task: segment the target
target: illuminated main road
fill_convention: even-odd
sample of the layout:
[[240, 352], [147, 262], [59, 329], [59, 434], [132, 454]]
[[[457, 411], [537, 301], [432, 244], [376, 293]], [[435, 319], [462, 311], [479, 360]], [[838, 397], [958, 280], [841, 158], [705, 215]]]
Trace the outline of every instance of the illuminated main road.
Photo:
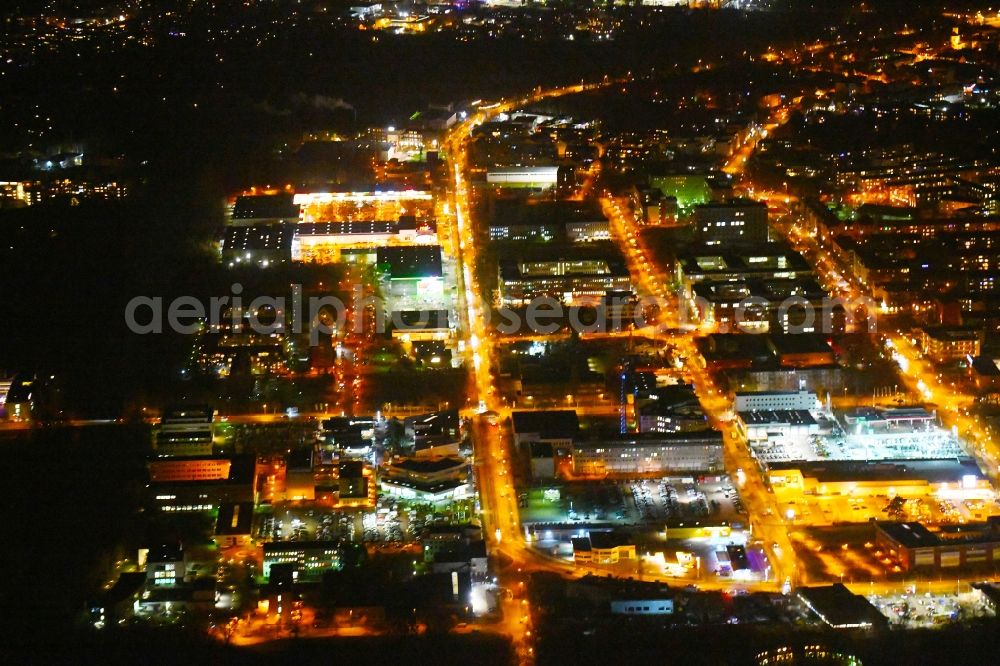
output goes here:
[[[598, 84], [581, 84], [545, 90], [539, 88], [523, 97], [483, 107], [450, 130], [443, 144], [449, 161], [452, 245], [459, 265], [459, 306], [465, 349], [472, 371], [469, 399], [478, 412], [491, 411], [507, 416], [509, 411], [498, 398], [492, 372], [495, 360], [495, 343], [489, 335], [486, 310], [480, 298], [481, 292], [476, 282], [476, 269], [479, 259], [470, 217], [469, 188], [465, 175], [468, 166], [467, 145], [473, 128], [500, 114], [541, 100], [601, 88], [613, 82], [606, 80]], [[499, 425], [489, 423], [486, 418], [475, 416], [474, 423], [475, 468], [482, 510], [484, 535], [494, 556], [511, 563], [500, 572], [501, 585], [515, 596], [505, 601], [503, 608], [506, 626], [513, 639], [520, 663], [532, 663], [534, 650], [531, 639], [530, 614], [524, 594], [524, 573], [539, 566], [552, 565], [528, 547], [519, 526], [517, 495], [514, 488], [509, 455], [509, 440]]]

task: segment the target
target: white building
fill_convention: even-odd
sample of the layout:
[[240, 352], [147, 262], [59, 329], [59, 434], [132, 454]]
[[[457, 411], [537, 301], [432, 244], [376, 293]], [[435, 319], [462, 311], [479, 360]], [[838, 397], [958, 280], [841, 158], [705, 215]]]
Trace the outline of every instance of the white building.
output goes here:
[[734, 411], [741, 412], [772, 410], [815, 410], [820, 406], [815, 392], [799, 391], [743, 392], [736, 393], [734, 404]]
[[819, 433], [819, 424], [807, 410], [801, 409], [774, 409], [740, 412], [736, 412], [736, 427], [752, 446], [754, 442], [772, 442], [776, 440], [789, 440], [795, 442], [808, 441], [809, 437]]
[[627, 615], [668, 615], [674, 613], [674, 603], [673, 599], [630, 599], [626, 600], [612, 600], [610, 603], [610, 610], [612, 614]]
[[501, 167], [490, 169], [487, 173], [487, 183], [496, 187], [538, 188], [542, 189], [557, 186], [559, 166], [532, 166], [530, 167]]
[[723, 468], [723, 440], [720, 431], [706, 430], [701, 432], [688, 432], [635, 436], [628, 438], [582, 442], [574, 442], [572, 456], [574, 473], [583, 476], [602, 476], [610, 474], [630, 474], [674, 472], [711, 472]]

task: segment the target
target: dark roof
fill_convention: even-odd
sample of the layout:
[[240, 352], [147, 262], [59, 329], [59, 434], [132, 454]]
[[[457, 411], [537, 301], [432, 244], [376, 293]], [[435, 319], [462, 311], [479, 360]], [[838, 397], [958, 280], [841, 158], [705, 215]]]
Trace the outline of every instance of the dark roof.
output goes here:
[[632, 544], [634, 541], [628, 538], [624, 533], [608, 531], [593, 531], [588, 535], [592, 548], [611, 548], [619, 546]]
[[768, 343], [768, 335], [746, 334], [712, 334], [705, 337], [696, 339], [699, 350], [708, 361], [715, 360], [747, 360], [773, 358], [774, 352]]
[[275, 195], [249, 195], [237, 197], [232, 214], [234, 219], [298, 219], [300, 211], [300, 206], [294, 204], [292, 194], [279, 194]]
[[253, 522], [254, 504], [249, 502], [241, 503], [231, 503], [227, 502], [220, 505], [215, 531], [215, 535], [250, 534]]
[[377, 265], [387, 265], [391, 279], [416, 279], [443, 276], [441, 248], [438, 244], [427, 246], [403, 246], [381, 247], [377, 248]]
[[990, 377], [1000, 376], [1000, 367], [992, 357], [986, 356], [978, 356], [973, 361], [972, 367], [978, 375]]
[[438, 493], [456, 488], [465, 484], [466, 481], [459, 479], [449, 479], [431, 482], [424, 482], [411, 479], [407, 479], [391, 476], [387, 476], [380, 479], [383, 483], [412, 489], [429, 493]]
[[694, 446], [721, 445], [724, 437], [720, 431], [707, 428], [703, 430], [662, 433], [651, 432], [647, 433], [631, 433], [610, 439], [605, 438], [574, 442], [574, 449], [598, 447], [611, 448], [616, 447], [659, 446], [667, 445], [676, 446]]
[[812, 425], [817, 423], [808, 410], [755, 410], [751, 411], [739, 411], [739, 417], [748, 425], [787, 424], [795, 426]]
[[696, 205], [694, 209], [696, 216], [700, 210], [703, 212], [715, 210], [733, 210], [750, 208], [755, 209], [766, 209], [767, 205], [763, 202], [744, 198], [735, 198], [720, 202], [712, 202]]
[[122, 572], [113, 586], [101, 595], [103, 602], [108, 604], [112, 604], [132, 598], [141, 591], [147, 579], [147, 574], [144, 572]]
[[983, 336], [983, 331], [980, 327], [972, 326], [926, 326], [921, 329], [927, 336], [933, 339], [943, 341], [970, 341], [981, 340]]
[[395, 311], [391, 314], [394, 327], [398, 330], [416, 330], [447, 329], [449, 325], [448, 310], [408, 310], [406, 311]]
[[530, 455], [531, 458], [549, 458], [553, 457], [554, 453], [551, 443], [545, 442], [533, 442], [529, 443]]
[[195, 421], [199, 422], [212, 423], [214, 412], [212, 408], [206, 405], [171, 406], [165, 410], [161, 418], [161, 424], [166, 424], [174, 422], [190, 422]]
[[311, 541], [292, 541], [270, 542], [264, 544], [264, 551], [265, 555], [269, 553], [295, 551], [303, 550], [302, 551], [326, 549], [334, 549], [340, 547], [340, 541], [336, 540], [315, 540]]
[[363, 476], [364, 462], [360, 460], [341, 460], [339, 463], [339, 470], [340, 478], [357, 478]]
[[547, 244], [536, 247], [525, 247], [519, 246], [516, 255], [507, 254], [499, 259], [500, 276], [505, 280], [518, 280], [527, 279], [550, 280], [554, 277], [544, 272], [524, 274], [523, 267], [538, 264], [565, 262], [580, 262], [603, 261], [607, 273], [593, 273], [582, 270], [569, 270], [559, 277], [567, 278], [597, 275], [604, 277], [629, 277], [630, 275], [624, 256], [613, 244], [599, 241], [586, 244], [578, 244], [568, 247], [554, 246]]
[[178, 543], [171, 544], [159, 544], [149, 548], [147, 556], [147, 562], [178, 562], [183, 560], [183, 549]]
[[283, 224], [267, 224], [265, 225], [241, 226], [231, 226], [226, 228], [223, 243], [223, 249], [230, 252], [245, 251], [276, 251], [291, 250], [294, 233], [293, 225]]
[[572, 439], [577, 436], [579, 429], [579, 420], [577, 414], [574, 410], [550, 410], [546, 411], [513, 411], [512, 416], [513, 429], [516, 434], [537, 433], [541, 439]]
[[434, 562], [439, 563], [445, 563], [468, 562], [473, 559], [485, 558], [487, 554], [484, 540], [476, 540], [467, 543], [463, 542], [458, 542], [450, 547], [444, 548], [437, 551], [434, 556]]
[[829, 586], [811, 587], [800, 587], [797, 591], [798, 597], [825, 622], [834, 627], [860, 627], [881, 625], [885, 623], [885, 619], [873, 605], [862, 596], [851, 593], [844, 585], [838, 583]]
[[795, 461], [768, 463], [769, 470], [799, 469], [805, 475], [814, 477], [820, 482], [866, 481], [920, 479], [930, 483], [957, 482], [970, 475], [981, 478], [982, 474], [976, 462], [970, 458], [954, 458], [933, 460], [831, 461]]
[[825, 353], [832, 353], [832, 349], [826, 335], [816, 333], [782, 334], [773, 333], [768, 336], [773, 347], [778, 354]]
[[922, 524], [917, 522], [898, 522], [876, 521], [876, 528], [886, 534], [889, 538], [907, 548], [929, 547], [938, 545], [940, 539]]
[[407, 458], [393, 464], [393, 467], [416, 473], [433, 473], [443, 471], [466, 465], [465, 461], [459, 458], [453, 457], [444, 457], [436, 459], [420, 458]]
[[393, 235], [398, 233], [399, 224], [391, 221], [344, 221], [337, 222], [299, 223], [294, 226], [296, 234], [300, 236], [354, 235], [381, 234]]
[[569, 201], [565, 200], [529, 202], [520, 197], [497, 198], [494, 208], [494, 213], [491, 219], [491, 225], [516, 225], [537, 226], [549, 224], [562, 225], [577, 222], [607, 221], [604, 215], [595, 202], [583, 201]]

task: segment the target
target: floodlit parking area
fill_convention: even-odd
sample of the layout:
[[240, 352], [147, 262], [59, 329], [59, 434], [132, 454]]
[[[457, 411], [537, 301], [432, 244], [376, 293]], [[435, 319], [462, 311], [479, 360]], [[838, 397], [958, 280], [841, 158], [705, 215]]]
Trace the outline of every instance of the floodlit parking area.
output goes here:
[[911, 592], [885, 595], [869, 594], [868, 599], [889, 621], [890, 625], [912, 629], [937, 627], [959, 621], [994, 616], [994, 612], [983, 594], [976, 590], [966, 591], [957, 591], [947, 594], [939, 594]]
[[626, 480], [607, 480], [599, 482], [572, 482], [548, 488], [531, 489], [520, 494], [521, 518], [525, 526], [539, 523], [582, 524], [600, 526], [651, 526], [705, 524], [731, 524], [745, 521], [745, 510], [734, 486], [727, 475], [706, 477], [669, 477]]
[[279, 506], [274, 508], [271, 514], [264, 517], [261, 522], [259, 538], [264, 541], [300, 541], [345, 539], [354, 540], [356, 536], [355, 528], [359, 526], [354, 514], [294, 506]]
[[779, 505], [783, 517], [792, 524], [805, 524], [817, 526], [851, 522], [859, 523], [877, 520], [919, 521], [928, 524], [950, 524], [985, 521], [989, 516], [1000, 514], [1000, 503], [995, 500], [960, 500], [940, 499], [930, 496], [914, 498], [881, 496], [867, 497], [798, 495], [794, 500], [780, 501]]
[[520, 493], [521, 517], [529, 542], [542, 552], [571, 561], [573, 557], [572, 539], [597, 531], [618, 530], [636, 545], [637, 560], [603, 566], [610, 571], [617, 569], [673, 577], [690, 582], [717, 580], [745, 581], [764, 580], [771, 574], [762, 543], [748, 542], [746, 514], [736, 489], [727, 475], [702, 477], [668, 477], [568, 483], [553, 487], [533, 489]]

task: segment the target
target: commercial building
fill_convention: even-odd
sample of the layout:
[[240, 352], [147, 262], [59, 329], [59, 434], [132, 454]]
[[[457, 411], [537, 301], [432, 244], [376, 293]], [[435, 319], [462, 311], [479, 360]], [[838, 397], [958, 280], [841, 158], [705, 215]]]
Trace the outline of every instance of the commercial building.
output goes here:
[[316, 263], [339, 263], [358, 253], [358, 249], [373, 249], [385, 245], [433, 245], [437, 243], [437, 233], [436, 224], [429, 220], [418, 221], [415, 216], [405, 215], [397, 221], [341, 221], [301, 223], [294, 227], [294, 239], [291, 246], [291, 258], [297, 261]]
[[579, 432], [579, 419], [575, 410], [545, 410], [541, 411], [514, 411], [511, 416], [513, 433], [515, 446], [520, 450], [529, 442], [545, 442], [556, 448], [563, 448], [568, 450], [572, 445]]
[[890, 460], [870, 461], [844, 460], [775, 462], [768, 465], [767, 479], [779, 501], [794, 500], [805, 496], [822, 497], [850, 497], [901, 496], [909, 498], [932, 497], [940, 499], [994, 499], [994, 493], [990, 483], [972, 458], [959, 458], [947, 460]]
[[842, 391], [846, 380], [846, 374], [843, 368], [836, 364], [819, 365], [804, 367], [782, 367], [777, 363], [772, 361], [760, 366], [735, 368], [724, 371], [723, 375], [727, 386], [732, 390], [747, 391], [797, 391], [802, 387], [819, 395]]
[[[814, 333], [805, 333], [789, 335], [771, 333], [754, 335], [738, 334], [711, 334], [695, 341], [709, 369], [713, 371], [739, 370], [746, 371], [751, 369], [774, 370], [785, 368], [800, 370], [804, 368], [836, 366], [836, 355], [830, 344], [827, 336]], [[800, 383], [801, 379], [796, 378], [795, 383]]]
[[724, 281], [733, 282], [753, 280], [800, 279], [813, 277], [813, 270], [801, 255], [780, 244], [771, 244], [749, 250], [735, 252], [715, 247], [691, 248], [677, 254], [675, 273], [677, 281], [683, 286], [691, 299], [693, 284], [711, 281], [720, 282]]
[[380, 480], [383, 490], [390, 495], [405, 499], [437, 504], [465, 498], [469, 496], [469, 489], [468, 479], [469, 469], [466, 461], [456, 457], [432, 458], [408, 458], [393, 463], [385, 471]]
[[154, 459], [146, 462], [150, 481], [156, 483], [179, 481], [208, 481], [223, 480], [229, 478], [234, 459], [230, 457], [222, 456], [217, 457], [207, 456], [176, 456]]
[[453, 330], [449, 323], [449, 310], [411, 310], [409, 311], [395, 311], [390, 314], [392, 338], [407, 342], [432, 341], [446, 341], [452, 336]]
[[341, 459], [337, 465], [337, 493], [334, 505], [338, 508], [372, 508], [376, 505], [377, 497], [377, 487], [375, 481], [375, 474], [373, 468], [362, 460]]
[[150, 460], [147, 464], [150, 476], [147, 491], [149, 499], [157, 509], [168, 512], [210, 511], [225, 503], [255, 503], [257, 474], [256, 461], [253, 456], [235, 456], [229, 458], [221, 457], [199, 458], [166, 458]]
[[933, 532], [920, 523], [878, 521], [874, 523], [876, 545], [889, 553], [904, 571], [939, 571], [945, 569], [968, 568], [993, 568], [1000, 563], [1000, 517], [993, 516], [983, 523], [972, 523], [944, 526]]
[[695, 207], [693, 216], [694, 234], [697, 240], [707, 246], [743, 244], [752, 245], [767, 243], [769, 239], [769, 229], [767, 219], [767, 207], [765, 203], [746, 199], [736, 199], [720, 203], [705, 203]]
[[455, 449], [447, 453], [456, 453], [462, 438], [461, 420], [457, 409], [448, 409], [440, 411], [406, 417], [403, 422], [404, 430], [404, 436], [407, 442], [412, 444], [415, 454], [424, 456], [447, 455], [444, 451], [432, 450], [447, 447]]
[[636, 408], [639, 433], [665, 433], [699, 431], [705, 430], [708, 424], [706, 416], [695, 394], [693, 386], [684, 383], [653, 390], [649, 398], [641, 401]]
[[246, 546], [250, 544], [252, 535], [254, 511], [254, 505], [250, 503], [235, 503], [225, 502], [220, 505], [214, 534], [214, 541], [220, 547]]
[[812, 391], [794, 391], [742, 392], [737, 392], [734, 399], [734, 412], [770, 410], [809, 410], [816, 409], [819, 405], [817, 395]]
[[499, 296], [501, 305], [509, 307], [526, 307], [535, 299], [547, 297], [567, 305], [595, 305], [603, 301], [609, 292], [632, 292], [631, 278], [624, 259], [616, 249], [608, 245], [599, 248], [593, 247], [562, 251], [558, 250], [524, 253], [518, 257], [503, 257], [499, 263]]
[[489, 228], [489, 236], [491, 241], [557, 241], [580, 242], [610, 239], [609, 222], [595, 203], [561, 200], [553, 201], [527, 202], [523, 199], [502, 198], [494, 201]]
[[406, 215], [413, 215], [419, 222], [433, 218], [434, 196], [430, 191], [411, 189], [396, 190], [350, 191], [310, 193], [295, 193], [293, 202], [301, 207], [299, 222], [306, 223], [339, 222], [362, 222], [399, 220]]
[[758, 333], [772, 331], [780, 333], [809, 333], [819, 331], [838, 333], [845, 331], [847, 319], [843, 306], [830, 298], [828, 293], [812, 278], [718, 281], [713, 280], [694, 284], [691, 290], [695, 314], [702, 323], [718, 327], [719, 332], [735, 332]]
[[634, 542], [622, 533], [607, 531], [591, 531], [586, 537], [576, 537], [571, 540], [573, 551], [574, 561], [579, 564], [613, 565], [625, 561], [636, 561], [636, 546]]
[[272, 565], [294, 565], [293, 577], [299, 581], [315, 581], [322, 577], [323, 572], [341, 569], [342, 546], [338, 541], [286, 541], [265, 543], [263, 550], [263, 574], [265, 578], [270, 579]]
[[235, 226], [252, 226], [297, 223], [300, 217], [300, 206], [293, 202], [292, 194], [284, 193], [275, 194], [245, 195], [237, 197], [231, 211], [228, 224]]
[[211, 456], [213, 449], [215, 411], [208, 406], [187, 406], [167, 409], [162, 416], [160, 423], [154, 431], [154, 447], [157, 457], [177, 456], [186, 457]]
[[807, 409], [786, 409], [784, 410], [765, 410], [743, 411], [737, 412], [735, 422], [737, 430], [753, 447], [754, 442], [767, 441], [777, 438], [784, 438], [796, 440], [806, 439], [819, 432], [819, 425]]
[[296, 232], [292, 225], [279, 223], [248, 226], [230, 226], [226, 228], [222, 248], [223, 262], [231, 266], [238, 264], [257, 265], [264, 267], [289, 261], [293, 258], [293, 242]]
[[397, 297], [417, 297], [432, 300], [441, 299], [443, 295], [443, 274], [442, 253], [440, 245], [426, 246], [379, 246], [376, 252], [376, 263], [378, 268], [385, 276], [388, 282], [388, 294]]
[[491, 187], [508, 188], [546, 189], [557, 187], [566, 176], [560, 176], [560, 166], [509, 166], [492, 168], [487, 171], [486, 181]]
[[722, 469], [723, 459], [723, 438], [720, 432], [713, 430], [706, 430], [697, 432], [642, 434], [609, 440], [575, 441], [572, 447], [573, 474], [584, 477], [637, 474], [713, 472]]
[[887, 620], [865, 597], [853, 593], [843, 585], [838, 583], [829, 586], [801, 587], [796, 590], [796, 597], [822, 621], [833, 628], [842, 629], [875, 629], [887, 626]]

